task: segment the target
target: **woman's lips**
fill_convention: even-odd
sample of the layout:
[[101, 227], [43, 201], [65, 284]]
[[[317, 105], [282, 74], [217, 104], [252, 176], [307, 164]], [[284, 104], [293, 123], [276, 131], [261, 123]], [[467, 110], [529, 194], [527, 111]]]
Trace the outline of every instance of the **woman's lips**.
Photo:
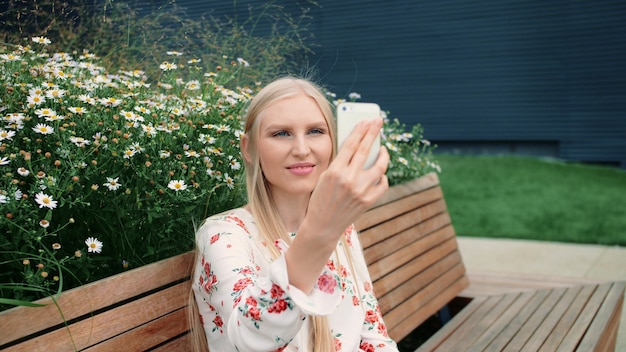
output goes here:
[[288, 166], [288, 170], [292, 173], [296, 175], [302, 176], [305, 175], [312, 173], [315, 165], [310, 163], [297, 163], [299, 164], [295, 164]]

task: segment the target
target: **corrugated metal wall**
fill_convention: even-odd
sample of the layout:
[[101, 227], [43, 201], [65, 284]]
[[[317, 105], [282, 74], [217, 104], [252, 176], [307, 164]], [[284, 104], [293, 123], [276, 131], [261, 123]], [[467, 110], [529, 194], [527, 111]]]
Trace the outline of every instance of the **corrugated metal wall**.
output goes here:
[[[626, 2], [610, 0], [586, 1], [563, 0], [545, 1], [514, 0], [470, 1], [448, 0], [429, 1], [319, 0], [319, 7], [312, 6], [312, 30], [319, 45], [311, 62], [317, 62], [320, 80], [338, 94], [360, 93], [365, 101], [375, 101], [406, 124], [420, 123], [425, 127], [426, 137], [438, 143], [442, 149], [451, 148], [487, 151], [517, 151], [555, 156], [568, 160], [626, 165]], [[232, 11], [234, 3], [194, 0], [178, 0], [179, 5], [196, 9], [191, 13]], [[295, 12], [298, 4], [306, 4], [306, 0], [292, 1], [277, 1]], [[238, 1], [238, 7], [243, 10], [255, 1]]]

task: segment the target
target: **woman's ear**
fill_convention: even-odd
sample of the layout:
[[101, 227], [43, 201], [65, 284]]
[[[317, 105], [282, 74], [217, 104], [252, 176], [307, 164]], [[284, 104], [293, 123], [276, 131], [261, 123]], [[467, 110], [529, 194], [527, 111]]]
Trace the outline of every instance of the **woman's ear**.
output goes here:
[[252, 160], [248, 149], [249, 145], [249, 139], [247, 135], [243, 134], [241, 137], [240, 146], [241, 152], [243, 157], [247, 164], [251, 164]]

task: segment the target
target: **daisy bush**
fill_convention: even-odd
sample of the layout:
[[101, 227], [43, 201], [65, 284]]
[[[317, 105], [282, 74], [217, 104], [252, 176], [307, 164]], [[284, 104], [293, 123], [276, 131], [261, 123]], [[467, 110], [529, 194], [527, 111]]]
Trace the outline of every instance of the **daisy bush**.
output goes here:
[[116, 74], [107, 74], [95, 56], [86, 51], [74, 54], [46, 52], [47, 38], [32, 38], [32, 47], [22, 46], [0, 55], [0, 68], [3, 79], [1, 100], [2, 118], [0, 125], [0, 227], [3, 297], [12, 290], [16, 299], [27, 299], [60, 287], [62, 282], [68, 287], [84, 283], [191, 249], [194, 224], [207, 215], [243, 203], [243, 190], [234, 188], [242, 174], [242, 163], [238, 148], [243, 108], [250, 95], [249, 89], [228, 89], [223, 86], [248, 64], [243, 60], [229, 60], [212, 72], [198, 73], [198, 79], [183, 81], [176, 77], [177, 63], [183, 60], [181, 53], [171, 52], [171, 61], [160, 64], [163, 74], [158, 82], [149, 85], [140, 71], [122, 71]]
[[[166, 53], [170, 59], [158, 65], [162, 73], [157, 82], [149, 82], [141, 70], [107, 73], [98, 57], [88, 51], [73, 53], [48, 53], [49, 39], [35, 36], [28, 46], [0, 47], [0, 70], [3, 80], [0, 96], [0, 261], [2, 265], [0, 288], [3, 307], [30, 302], [35, 299], [190, 250], [193, 246], [194, 227], [207, 216], [245, 203], [245, 190], [239, 142], [245, 106], [255, 91], [246, 87], [225, 88], [251, 65], [245, 59], [224, 57], [224, 63], [207, 72], [198, 64], [202, 61], [175, 51]], [[389, 172], [391, 183], [398, 183], [439, 169], [431, 154], [433, 149], [423, 137], [419, 125], [409, 130], [397, 120], [387, 119], [383, 132], [384, 142], [392, 157]], [[329, 92], [330, 101], [340, 102]]]

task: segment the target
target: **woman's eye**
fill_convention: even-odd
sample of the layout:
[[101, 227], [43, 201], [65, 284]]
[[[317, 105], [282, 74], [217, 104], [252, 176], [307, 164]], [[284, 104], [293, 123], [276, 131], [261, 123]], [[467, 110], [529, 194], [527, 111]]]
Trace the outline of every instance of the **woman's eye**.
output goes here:
[[278, 137], [284, 137], [289, 136], [289, 133], [285, 131], [278, 131], [273, 134], [273, 136]]
[[309, 131], [311, 132], [308, 133], [315, 134], [323, 134], [326, 132], [323, 129], [319, 128], [315, 128]]

